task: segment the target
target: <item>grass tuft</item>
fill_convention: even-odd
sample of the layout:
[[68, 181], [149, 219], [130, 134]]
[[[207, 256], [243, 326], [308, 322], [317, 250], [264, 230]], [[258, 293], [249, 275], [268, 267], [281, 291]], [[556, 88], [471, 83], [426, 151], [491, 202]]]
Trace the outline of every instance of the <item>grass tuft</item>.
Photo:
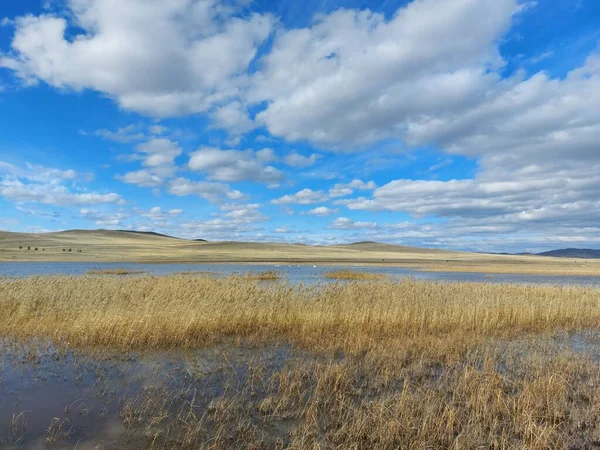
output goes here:
[[338, 270], [324, 273], [325, 278], [329, 279], [338, 280], [379, 280], [387, 278], [387, 276], [383, 274], [373, 273], [367, 272], [363, 272], [348, 270]]
[[246, 278], [250, 280], [269, 281], [273, 281], [282, 279], [283, 275], [279, 272], [272, 270], [267, 271], [259, 272], [250, 272], [245, 275]]
[[108, 269], [91, 269], [86, 272], [87, 275], [115, 275], [119, 276], [134, 275], [143, 274], [148, 272], [143, 271], [139, 271], [122, 268], [112, 268]]

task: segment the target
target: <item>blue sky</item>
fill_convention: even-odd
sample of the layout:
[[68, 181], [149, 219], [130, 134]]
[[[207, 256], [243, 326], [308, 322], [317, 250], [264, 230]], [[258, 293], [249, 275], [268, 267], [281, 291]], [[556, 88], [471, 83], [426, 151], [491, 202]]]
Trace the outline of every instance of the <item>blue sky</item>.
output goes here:
[[28, 0], [0, 5], [0, 230], [39, 232], [78, 228], [151, 230], [184, 237], [217, 240], [297, 242], [324, 245], [366, 240], [474, 251], [536, 251], [559, 247], [600, 247], [600, 3], [593, 0], [520, 1], [516, 0], [310, 0], [305, 2], [265, 0], [47, 0]]

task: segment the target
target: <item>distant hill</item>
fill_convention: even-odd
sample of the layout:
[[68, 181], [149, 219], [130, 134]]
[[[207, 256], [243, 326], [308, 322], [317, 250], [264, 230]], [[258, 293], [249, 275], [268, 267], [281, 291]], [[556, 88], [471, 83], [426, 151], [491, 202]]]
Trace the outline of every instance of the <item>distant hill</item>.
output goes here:
[[147, 231], [124, 230], [123, 230], [116, 230], [117, 232], [126, 233], [138, 234], [152, 236], [169, 238], [174, 239], [182, 239], [176, 237], [163, 234], [157, 232]]
[[571, 258], [594, 259], [600, 259], [600, 250], [590, 249], [586, 249], [568, 248], [566, 249], [561, 249], [544, 252], [536, 254], [539, 256], [544, 256], [562, 258]]

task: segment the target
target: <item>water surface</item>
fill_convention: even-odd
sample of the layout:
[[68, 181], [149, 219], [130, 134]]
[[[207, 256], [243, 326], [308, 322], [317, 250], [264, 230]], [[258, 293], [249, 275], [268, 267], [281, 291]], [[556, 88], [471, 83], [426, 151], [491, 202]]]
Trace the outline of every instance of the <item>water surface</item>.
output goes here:
[[324, 276], [326, 272], [344, 269], [387, 275], [398, 278], [407, 277], [413, 277], [417, 279], [447, 282], [477, 282], [500, 283], [600, 286], [600, 276], [544, 275], [520, 274], [502, 274], [459, 272], [427, 272], [409, 268], [380, 266], [356, 267], [340, 266], [286, 265], [214, 264], [192, 264], [188, 263], [176, 264], [109, 263], [49, 262], [0, 262], [0, 276], [11, 277], [25, 277], [43, 275], [83, 275], [90, 270], [100, 270], [122, 268], [132, 271], [141, 271], [149, 274], [164, 275], [185, 272], [202, 272], [225, 276], [226, 275], [263, 272], [267, 270], [276, 270], [291, 283], [314, 283], [328, 281]]

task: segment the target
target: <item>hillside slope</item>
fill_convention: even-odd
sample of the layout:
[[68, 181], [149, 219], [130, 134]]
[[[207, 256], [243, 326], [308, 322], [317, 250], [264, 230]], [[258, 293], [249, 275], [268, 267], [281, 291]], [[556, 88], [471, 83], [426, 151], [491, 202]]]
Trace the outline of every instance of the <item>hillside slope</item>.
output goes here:
[[400, 246], [370, 242], [329, 246], [313, 246], [297, 244], [242, 242], [208, 242], [187, 240], [153, 233], [134, 233], [127, 231], [89, 230], [73, 230], [60, 232], [29, 234], [0, 231], [0, 262], [134, 262], [157, 263], [227, 263], [363, 265], [368, 264], [391, 265], [435, 271], [457, 271], [464, 272], [600, 275], [600, 259], [584, 261], [573, 259], [532, 256], [480, 254]]

